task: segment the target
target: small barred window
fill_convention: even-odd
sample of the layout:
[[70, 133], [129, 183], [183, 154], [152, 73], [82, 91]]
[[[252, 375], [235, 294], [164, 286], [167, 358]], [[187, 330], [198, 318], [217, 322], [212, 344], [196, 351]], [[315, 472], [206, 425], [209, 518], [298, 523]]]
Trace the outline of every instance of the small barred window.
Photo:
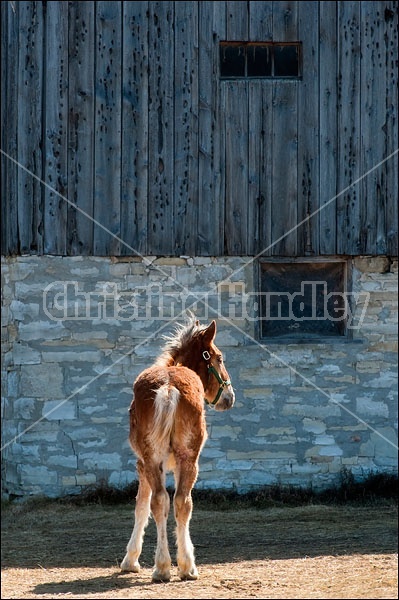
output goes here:
[[261, 78], [299, 78], [301, 74], [301, 45], [299, 42], [291, 43], [281, 43], [271, 42], [267, 43], [233, 42], [221, 42], [219, 47], [220, 51], [220, 74], [222, 79]]

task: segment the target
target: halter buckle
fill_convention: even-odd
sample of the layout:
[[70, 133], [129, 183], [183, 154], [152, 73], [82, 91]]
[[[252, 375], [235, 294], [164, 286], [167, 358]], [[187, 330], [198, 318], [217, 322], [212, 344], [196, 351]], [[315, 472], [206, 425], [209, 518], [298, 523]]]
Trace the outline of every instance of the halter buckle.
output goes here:
[[209, 361], [211, 357], [208, 351], [204, 350], [202, 354], [203, 358], [207, 361]]

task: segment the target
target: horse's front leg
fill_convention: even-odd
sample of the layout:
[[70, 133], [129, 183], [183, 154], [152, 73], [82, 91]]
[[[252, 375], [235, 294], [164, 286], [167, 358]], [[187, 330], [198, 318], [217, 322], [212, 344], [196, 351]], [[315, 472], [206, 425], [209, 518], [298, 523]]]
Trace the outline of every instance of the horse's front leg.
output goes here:
[[195, 564], [194, 547], [191, 540], [189, 529], [189, 523], [191, 518], [193, 505], [192, 501], [191, 492], [197, 477], [198, 471], [197, 461], [192, 462], [187, 459], [176, 465], [175, 479], [176, 477], [176, 490], [174, 498], [174, 509], [176, 524], [177, 559], [179, 575], [182, 580], [194, 580], [198, 578], [198, 571]]
[[137, 468], [139, 476], [139, 487], [136, 499], [135, 518], [134, 528], [126, 550], [126, 554], [121, 564], [121, 571], [140, 572], [140, 565], [138, 560], [142, 550], [144, 534], [149, 518], [150, 512], [150, 508], [151, 488], [144, 474], [143, 466], [139, 458], [137, 462]]

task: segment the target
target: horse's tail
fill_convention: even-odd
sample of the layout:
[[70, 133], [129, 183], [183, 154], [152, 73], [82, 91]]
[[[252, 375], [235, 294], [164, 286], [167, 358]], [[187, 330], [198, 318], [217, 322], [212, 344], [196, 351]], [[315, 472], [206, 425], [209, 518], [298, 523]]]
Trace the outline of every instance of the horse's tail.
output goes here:
[[180, 395], [180, 393], [177, 388], [166, 383], [156, 390], [154, 401], [154, 424], [151, 439], [153, 446], [160, 449], [165, 447], [166, 444], [169, 449], [170, 439], [174, 423], [175, 415]]

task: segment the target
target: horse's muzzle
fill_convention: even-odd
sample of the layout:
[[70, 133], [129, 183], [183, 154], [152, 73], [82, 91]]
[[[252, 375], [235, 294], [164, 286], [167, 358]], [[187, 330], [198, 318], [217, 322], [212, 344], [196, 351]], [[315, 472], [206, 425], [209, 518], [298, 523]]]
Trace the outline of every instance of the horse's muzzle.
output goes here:
[[215, 410], [222, 411], [230, 409], [234, 404], [235, 400], [235, 396], [234, 391], [231, 385], [228, 385], [223, 391], [218, 401], [215, 405]]

